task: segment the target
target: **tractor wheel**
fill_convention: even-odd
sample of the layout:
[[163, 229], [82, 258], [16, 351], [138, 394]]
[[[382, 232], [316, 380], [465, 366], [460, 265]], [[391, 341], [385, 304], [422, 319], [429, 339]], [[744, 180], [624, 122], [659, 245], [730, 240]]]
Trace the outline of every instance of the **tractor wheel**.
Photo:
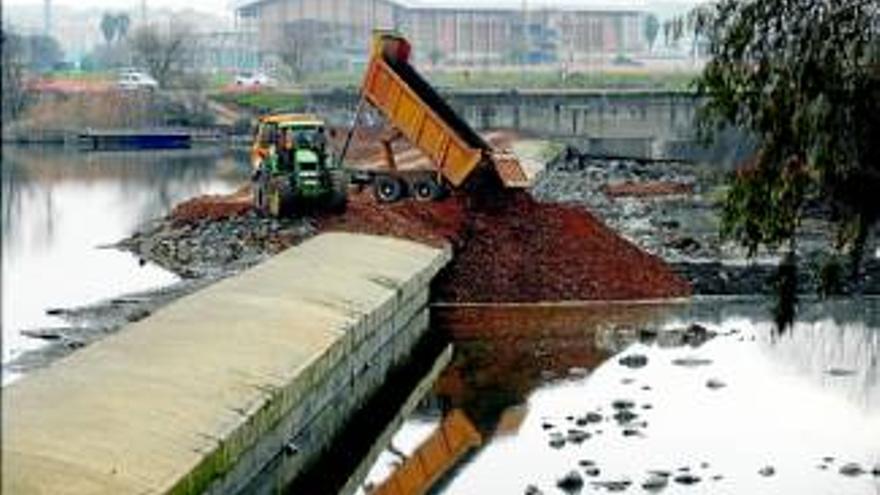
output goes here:
[[267, 191], [267, 210], [272, 217], [286, 217], [292, 214], [294, 200], [293, 193], [289, 184], [282, 178], [269, 181]]
[[257, 212], [264, 215], [268, 214], [268, 174], [262, 170], [258, 170], [255, 174], [251, 187], [252, 187], [253, 206]]
[[404, 185], [402, 181], [392, 176], [383, 176], [375, 177], [374, 188], [374, 195], [379, 202], [390, 203], [398, 201], [403, 197], [404, 191]]
[[420, 201], [432, 201], [440, 199], [443, 194], [443, 187], [439, 184], [431, 177], [425, 177], [414, 182], [411, 187], [413, 196]]
[[329, 210], [335, 213], [342, 213], [346, 211], [347, 203], [348, 177], [344, 172], [340, 171], [331, 173], [331, 187], [332, 187], [329, 200]]

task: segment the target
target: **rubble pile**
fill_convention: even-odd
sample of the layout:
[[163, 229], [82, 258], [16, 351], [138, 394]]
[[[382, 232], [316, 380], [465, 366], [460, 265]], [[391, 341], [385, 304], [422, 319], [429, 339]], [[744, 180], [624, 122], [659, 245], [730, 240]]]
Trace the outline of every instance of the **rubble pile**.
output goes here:
[[480, 201], [478, 205], [466, 194], [459, 194], [438, 202], [426, 203], [407, 201], [391, 205], [376, 204], [366, 193], [355, 196], [346, 215], [321, 221], [321, 230], [339, 230], [396, 236], [431, 244], [451, 242], [456, 256], [435, 284], [435, 298], [449, 302], [537, 302], [552, 301], [646, 299], [684, 296], [689, 294], [689, 286], [658, 259], [640, 250], [610, 230], [588, 212], [577, 207], [538, 203], [524, 191], [492, 195], [491, 201]]

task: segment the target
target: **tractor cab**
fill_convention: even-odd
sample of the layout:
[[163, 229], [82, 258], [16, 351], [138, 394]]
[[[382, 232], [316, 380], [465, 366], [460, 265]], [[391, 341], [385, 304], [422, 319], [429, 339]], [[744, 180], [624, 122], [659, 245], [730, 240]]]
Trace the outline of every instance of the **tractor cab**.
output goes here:
[[326, 205], [334, 209], [344, 208], [347, 184], [341, 164], [332, 152], [328, 143], [324, 122], [311, 114], [275, 114], [261, 118], [257, 127], [251, 152], [251, 162], [254, 169], [254, 202], [258, 210], [277, 216], [293, 212], [297, 206]]

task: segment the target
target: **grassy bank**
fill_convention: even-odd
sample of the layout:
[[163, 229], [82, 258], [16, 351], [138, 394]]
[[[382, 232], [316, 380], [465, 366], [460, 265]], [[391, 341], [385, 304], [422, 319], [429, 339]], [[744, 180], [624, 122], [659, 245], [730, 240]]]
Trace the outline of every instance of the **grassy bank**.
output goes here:
[[[524, 89], [651, 89], [682, 90], [687, 89], [698, 73], [694, 71], [673, 71], [615, 70], [605, 69], [592, 72], [579, 72], [567, 74], [564, 78], [560, 71], [540, 70], [500, 69], [496, 70], [452, 71], [425, 71], [424, 75], [435, 86], [448, 89], [488, 88], [511, 89], [515, 88]], [[327, 72], [310, 75], [303, 83], [304, 87], [321, 88], [334, 87], [345, 88], [358, 87], [361, 83], [362, 74], [358, 72]]]
[[234, 92], [218, 93], [211, 95], [211, 98], [220, 103], [232, 105], [243, 111], [257, 114], [281, 111], [302, 111], [305, 106], [305, 101], [303, 95], [289, 91], [264, 91], [242, 92]]

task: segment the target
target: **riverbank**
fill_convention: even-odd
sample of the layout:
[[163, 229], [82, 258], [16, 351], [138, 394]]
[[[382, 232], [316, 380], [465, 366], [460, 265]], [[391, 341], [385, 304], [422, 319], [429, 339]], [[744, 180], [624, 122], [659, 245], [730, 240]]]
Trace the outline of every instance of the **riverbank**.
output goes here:
[[[525, 303], [567, 301], [654, 299], [685, 296], [691, 293], [706, 295], [754, 295], [768, 292], [768, 281], [775, 270], [775, 259], [768, 255], [749, 263], [741, 252], [717, 239], [718, 202], [725, 172], [691, 164], [594, 159], [568, 149], [557, 156], [538, 175], [529, 193], [469, 196], [462, 193], [433, 204], [407, 201], [392, 205], [378, 204], [368, 192], [352, 191], [348, 213], [340, 216], [317, 212], [291, 219], [264, 218], [251, 209], [249, 186], [243, 186], [232, 194], [197, 197], [178, 204], [169, 216], [154, 221], [113, 246], [180, 276], [184, 280], [164, 289], [106, 300], [90, 306], [54, 311], [68, 325], [58, 328], [34, 328], [27, 335], [45, 340], [50, 345], [16, 358], [6, 369], [22, 372], [39, 367], [98, 339], [180, 297], [254, 265], [323, 231], [361, 232], [399, 237], [437, 246], [452, 244], [456, 258], [434, 285], [435, 303]], [[859, 285], [848, 288], [851, 292], [880, 294], [880, 261], [871, 258]], [[819, 223], [800, 244], [817, 248], [826, 239]], [[810, 270], [801, 271], [801, 288], [806, 292], [814, 291], [814, 277]], [[370, 149], [363, 149], [363, 157], [370, 157]]]
[[[394, 236], [436, 246], [451, 245], [456, 256], [434, 285], [435, 302], [463, 303], [537, 303], [563, 301], [625, 300], [675, 298], [690, 295], [689, 285], [661, 261], [622, 238], [583, 208], [536, 201], [525, 191], [503, 192], [488, 184], [482, 190], [457, 193], [441, 201], [424, 203], [410, 200], [391, 205], [379, 204], [368, 191], [351, 191], [348, 211], [343, 215], [316, 212], [294, 219], [274, 219], [262, 217], [251, 208], [249, 187], [244, 186], [233, 194], [197, 197], [177, 205], [168, 217], [151, 223], [114, 247], [132, 253], [144, 263], [157, 265], [181, 277], [184, 281], [167, 290], [169, 294], [183, 295], [252, 266], [321, 232], [339, 231]], [[84, 308], [56, 311], [71, 327], [33, 329], [28, 335], [50, 341], [49, 347], [17, 357], [7, 368], [20, 371], [30, 370], [115, 331], [139, 314], [149, 314], [165, 303], [162, 291], [153, 298], [141, 293], [124, 306], [109, 300]]]
[[[678, 273], [690, 282], [696, 295], [747, 295], [772, 293], [771, 281], [779, 261], [779, 254], [763, 250], [753, 259], [748, 258], [745, 250], [720, 238], [719, 233], [722, 203], [729, 171], [717, 165], [679, 162], [657, 162], [594, 157], [569, 147], [549, 163], [536, 179], [531, 192], [538, 200], [580, 206], [592, 211], [610, 227], [644, 250], [663, 259]], [[799, 292], [815, 295], [822, 263], [833, 240], [833, 227], [822, 211], [812, 211], [805, 220], [798, 239], [800, 267], [799, 274]], [[880, 244], [880, 229], [876, 229], [867, 246], [862, 272], [857, 280], [847, 280], [842, 288], [844, 294], [880, 294], [880, 257], [876, 254]]]

